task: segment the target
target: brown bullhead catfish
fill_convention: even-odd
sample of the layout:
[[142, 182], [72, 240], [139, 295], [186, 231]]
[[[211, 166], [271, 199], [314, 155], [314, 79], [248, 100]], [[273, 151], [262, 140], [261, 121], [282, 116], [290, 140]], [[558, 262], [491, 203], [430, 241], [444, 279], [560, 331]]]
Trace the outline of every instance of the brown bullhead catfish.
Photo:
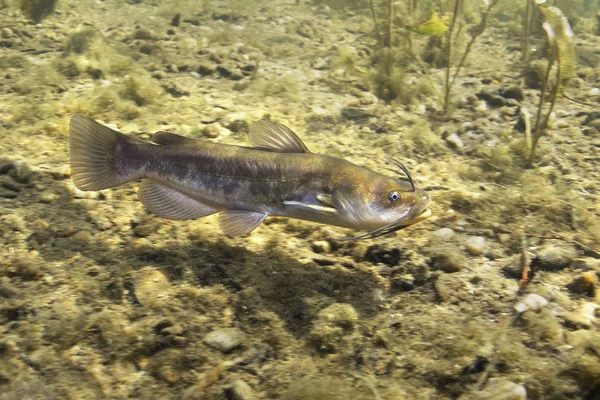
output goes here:
[[163, 131], [158, 132], [152, 136], [150, 144], [119, 133], [84, 116], [75, 115], [70, 122], [70, 144], [72, 177], [75, 184], [80, 190], [100, 190], [117, 186], [133, 180], [142, 180], [138, 195], [145, 207], [160, 217], [175, 220], [189, 220], [219, 213], [218, 221], [223, 232], [231, 237], [251, 233], [268, 216], [282, 216], [369, 232], [348, 239], [373, 238], [399, 230], [431, 216], [429, 195], [416, 187], [409, 172], [399, 161], [389, 159], [407, 178], [392, 178], [335, 157], [311, 153], [299, 137], [286, 126], [264, 119], [254, 123], [249, 130], [250, 147], [228, 145], [193, 139]]

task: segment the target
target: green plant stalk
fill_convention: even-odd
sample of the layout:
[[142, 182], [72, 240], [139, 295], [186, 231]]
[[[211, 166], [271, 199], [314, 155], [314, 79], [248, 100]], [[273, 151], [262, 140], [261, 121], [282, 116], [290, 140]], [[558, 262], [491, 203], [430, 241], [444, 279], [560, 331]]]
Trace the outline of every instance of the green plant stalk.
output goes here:
[[560, 85], [558, 84], [560, 75], [560, 63], [557, 63], [557, 69], [556, 78], [557, 82], [552, 89], [551, 98], [551, 103], [547, 113], [542, 124], [541, 119], [544, 100], [545, 100], [545, 94], [549, 83], [551, 70], [555, 60], [554, 51], [549, 60], [546, 76], [543, 83], [536, 118], [536, 122], [532, 140], [530, 152], [527, 164], [531, 168], [535, 154], [535, 150], [538, 142], [546, 128], [551, 114], [557, 98], [558, 90]]
[[447, 66], [445, 78], [445, 87], [444, 106], [444, 110], [447, 111], [449, 105], [450, 85], [450, 76], [451, 60], [453, 41], [453, 34], [456, 23], [462, 4], [462, 0], [455, 0], [453, 14], [451, 23], [449, 28], [447, 40]]
[[387, 33], [387, 42], [388, 40], [387, 46], [391, 51], [392, 45], [393, 21], [393, 0], [388, 0], [387, 6], [388, 10]]
[[374, 0], [370, 0], [370, 7], [372, 14], [374, 24], [376, 33], [377, 35], [378, 44], [384, 43], [383, 42], [381, 33], [379, 29], [379, 22], [377, 18], [374, 2]]
[[[488, 16], [491, 9], [497, 2], [496, 0], [490, 4], [482, 14], [481, 19], [479, 25], [471, 30], [471, 39], [467, 45], [463, 54], [450, 83], [447, 92], [450, 92], [469, 53], [472, 47], [476, 40], [484, 31], [486, 27]], [[448, 100], [446, 97], [446, 102]]]
[[524, 62], [528, 62], [529, 58], [529, 44], [533, 10], [531, 3], [532, 0], [526, 0], [527, 4], [526, 9], [526, 13], [524, 17], [523, 23], [524, 27], [522, 41], [522, 57]]

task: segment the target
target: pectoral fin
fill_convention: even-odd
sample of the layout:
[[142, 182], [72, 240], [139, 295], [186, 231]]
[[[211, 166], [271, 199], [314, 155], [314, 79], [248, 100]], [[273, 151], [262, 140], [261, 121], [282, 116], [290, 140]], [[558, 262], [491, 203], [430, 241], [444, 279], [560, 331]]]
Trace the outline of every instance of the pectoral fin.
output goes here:
[[138, 193], [140, 199], [146, 208], [158, 216], [163, 218], [175, 220], [188, 220], [195, 219], [213, 214], [218, 211], [179, 192], [168, 187], [144, 179]]
[[283, 125], [271, 121], [267, 119], [263, 119], [250, 126], [248, 138], [252, 146], [280, 152], [293, 153], [311, 153], [301, 139], [290, 129]]
[[251, 233], [255, 229], [256, 229], [269, 214], [247, 211], [239, 211], [231, 210], [223, 212], [219, 215], [219, 224], [221, 229], [226, 235], [234, 237], [235, 236], [239, 236]]
[[337, 210], [333, 206], [327, 205], [308, 204], [296, 201], [284, 201], [283, 204], [287, 206], [298, 207], [296, 208], [302, 209], [316, 213], [322, 214], [326, 214], [337, 213]]

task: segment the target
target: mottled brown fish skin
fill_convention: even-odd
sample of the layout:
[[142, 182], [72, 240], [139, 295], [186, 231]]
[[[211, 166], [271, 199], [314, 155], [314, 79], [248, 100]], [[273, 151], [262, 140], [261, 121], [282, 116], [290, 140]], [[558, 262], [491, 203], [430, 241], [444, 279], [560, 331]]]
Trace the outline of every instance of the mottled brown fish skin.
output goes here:
[[[167, 133], [158, 133], [152, 140], [160, 144], [151, 144], [130, 138], [84, 117], [73, 117], [71, 131], [71, 156], [74, 182], [85, 191], [116, 186], [131, 180], [144, 179], [171, 189], [207, 207], [208, 212], [199, 212], [200, 216], [216, 212], [239, 210], [274, 216], [283, 216], [361, 230], [371, 230], [380, 228], [395, 221], [410, 221], [423, 213], [429, 203], [429, 197], [421, 190], [415, 189], [413, 183], [387, 176], [338, 158], [310, 153], [301, 142], [295, 145], [294, 140], [301, 141], [285, 127], [269, 123], [265, 137], [269, 139], [270, 129], [282, 135], [283, 139], [276, 137], [274, 146], [279, 146], [277, 140], [289, 139], [299, 152], [276, 151], [263, 148], [228, 145], [189, 139]], [[393, 192], [399, 197], [393, 201], [388, 198]]]

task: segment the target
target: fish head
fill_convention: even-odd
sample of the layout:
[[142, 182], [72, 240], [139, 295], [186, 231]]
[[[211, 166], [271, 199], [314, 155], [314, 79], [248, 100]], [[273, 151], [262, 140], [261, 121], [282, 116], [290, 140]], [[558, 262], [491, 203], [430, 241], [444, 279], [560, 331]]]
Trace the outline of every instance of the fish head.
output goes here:
[[360, 230], [368, 230], [368, 233], [347, 239], [371, 238], [378, 237], [399, 230], [428, 218], [431, 214], [429, 207], [431, 200], [428, 194], [423, 190], [416, 187], [407, 169], [397, 161], [392, 160], [395, 165], [399, 166], [409, 180], [385, 176], [373, 171], [364, 169], [361, 174], [354, 176], [355, 180], [352, 184], [344, 185], [335, 196], [340, 207], [342, 217], [346, 219], [345, 225]]

